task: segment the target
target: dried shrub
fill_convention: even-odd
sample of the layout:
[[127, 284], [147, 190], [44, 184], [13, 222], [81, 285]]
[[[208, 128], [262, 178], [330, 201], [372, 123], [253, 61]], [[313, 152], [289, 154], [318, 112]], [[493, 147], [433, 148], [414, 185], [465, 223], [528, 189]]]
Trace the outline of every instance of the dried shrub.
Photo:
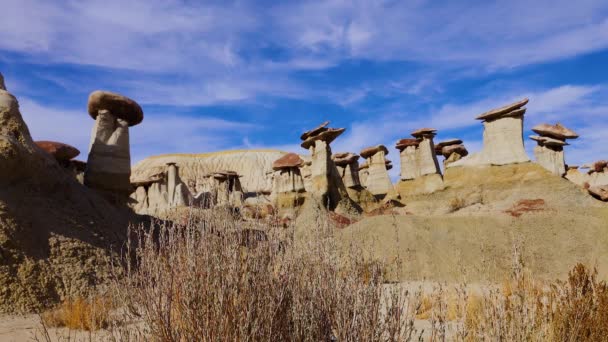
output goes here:
[[464, 198], [458, 197], [456, 197], [452, 199], [449, 204], [450, 208], [450, 212], [454, 212], [466, 207], [466, 202]]
[[55, 308], [42, 314], [41, 317], [44, 324], [48, 327], [63, 327], [76, 330], [83, 330], [92, 331], [107, 328], [110, 322], [110, 313], [113, 308], [112, 301], [106, 297], [95, 297], [93, 298], [78, 298], [67, 300], [62, 303]]
[[[114, 289], [117, 300], [126, 307], [124, 321], [141, 319], [146, 335], [153, 339], [168, 341], [194, 340], [199, 341], [345, 341], [366, 340], [408, 341], [415, 332], [413, 325], [416, 296], [398, 288], [387, 288], [384, 284], [384, 264], [367, 261], [359, 251], [338, 246], [332, 235], [333, 221], [318, 222], [318, 231], [312, 232], [313, 239], [295, 240], [293, 227], [285, 228], [270, 222], [245, 222], [232, 216], [211, 210], [189, 219], [187, 225], [161, 224], [151, 229], [137, 228], [134, 232], [135, 240], [127, 252], [127, 260], [135, 260], [127, 266], [126, 277], [116, 282]], [[264, 232], [264, 238], [254, 238], [255, 244], [242, 243], [251, 236], [252, 226], [259, 232]]]
[[553, 285], [553, 292], [557, 305], [553, 321], [553, 328], [556, 338], [563, 341], [596, 341], [605, 340], [608, 336], [608, 287], [605, 281], [597, 281], [597, 270], [590, 271], [583, 264], [578, 264], [570, 271], [567, 282]]

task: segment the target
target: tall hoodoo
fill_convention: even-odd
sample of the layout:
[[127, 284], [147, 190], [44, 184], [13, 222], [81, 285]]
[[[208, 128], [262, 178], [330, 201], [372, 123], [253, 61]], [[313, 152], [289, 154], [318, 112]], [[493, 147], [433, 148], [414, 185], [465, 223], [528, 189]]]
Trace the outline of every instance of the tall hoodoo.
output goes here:
[[363, 149], [360, 154], [365, 159], [368, 166], [368, 172], [365, 185], [368, 191], [370, 191], [373, 195], [382, 197], [394, 191], [394, 188], [389, 176], [387, 168], [388, 165], [393, 166], [386, 160], [385, 156], [389, 153], [387, 148], [383, 145], [378, 145]]
[[480, 152], [469, 155], [456, 162], [449, 164], [448, 167], [465, 166], [490, 165], [503, 165], [527, 162], [530, 160], [525, 151], [523, 140], [523, 118], [526, 111], [525, 105], [530, 101], [527, 98], [503, 107], [491, 110], [478, 116], [476, 119], [483, 121], [484, 128], [483, 139], [483, 148]]
[[4, 78], [2, 74], [0, 72], [0, 90], [5, 90], [6, 92], [6, 87], [4, 82]]
[[92, 133], [89, 153], [85, 175], [85, 185], [97, 190], [113, 201], [119, 201], [129, 195], [132, 189], [129, 178], [131, 173], [129, 135], [129, 127], [139, 124], [143, 119], [143, 112], [140, 106], [134, 101], [121, 95], [104, 91], [95, 91], [89, 96], [88, 109], [89, 114], [95, 121]]
[[530, 136], [530, 138], [538, 143], [534, 150], [536, 161], [542, 166], [554, 174], [562, 176], [566, 174], [566, 169], [563, 146], [567, 146], [566, 139], [575, 139], [579, 137], [575, 132], [558, 123], [554, 125], [546, 124], [541, 124], [534, 127], [531, 130], [539, 135]]
[[325, 122], [317, 127], [302, 134], [301, 138], [302, 141], [301, 146], [305, 149], [309, 149], [311, 156], [311, 195], [325, 206], [332, 210], [336, 207], [342, 198], [346, 196], [346, 191], [335, 165], [331, 158], [332, 154], [330, 144], [332, 142], [346, 130], [343, 128], [328, 128], [329, 122]]

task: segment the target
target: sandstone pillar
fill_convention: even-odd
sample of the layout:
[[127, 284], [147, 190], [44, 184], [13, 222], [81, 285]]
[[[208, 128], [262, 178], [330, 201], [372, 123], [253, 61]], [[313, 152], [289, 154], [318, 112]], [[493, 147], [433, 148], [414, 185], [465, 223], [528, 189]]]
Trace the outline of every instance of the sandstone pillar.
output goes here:
[[482, 114], [476, 118], [483, 121], [484, 128], [483, 139], [483, 149], [479, 152], [470, 155], [448, 165], [448, 167], [465, 166], [494, 165], [503, 165], [527, 162], [530, 160], [525, 151], [523, 140], [523, 119], [526, 109], [524, 107], [528, 102], [528, 98], [517, 102]]
[[94, 91], [89, 98], [88, 109], [90, 116], [96, 120], [93, 128], [87, 165], [84, 180], [86, 185], [99, 191], [113, 201], [127, 197], [131, 191], [130, 176], [131, 171], [129, 137], [129, 127], [139, 124], [143, 119], [143, 112], [141, 108], [135, 101], [117, 94], [101, 91]]
[[271, 197], [280, 217], [284, 217], [295, 218], [296, 214], [297, 208], [303, 204], [305, 196], [304, 180], [299, 169], [304, 163], [300, 156], [294, 153], [289, 153], [273, 162], [273, 187]]
[[4, 78], [2, 74], [0, 72], [0, 90], [5, 90], [6, 92], [6, 87], [4, 82]]
[[558, 123], [557, 125], [541, 124], [536, 126], [531, 129], [540, 136], [531, 136], [530, 139], [537, 141], [538, 145], [534, 148], [534, 152], [537, 163], [538, 163], [555, 175], [562, 176], [566, 174], [566, 168], [563, 147], [568, 144], [564, 141], [567, 139], [575, 139], [579, 136], [575, 132], [565, 127]]
[[360, 154], [363, 158], [367, 159], [368, 171], [366, 187], [374, 196], [385, 196], [390, 193], [394, 193], [394, 188], [389, 176], [387, 168], [388, 163], [385, 157], [388, 153], [387, 148], [383, 145], [376, 145], [378, 146], [369, 147], [362, 150]]

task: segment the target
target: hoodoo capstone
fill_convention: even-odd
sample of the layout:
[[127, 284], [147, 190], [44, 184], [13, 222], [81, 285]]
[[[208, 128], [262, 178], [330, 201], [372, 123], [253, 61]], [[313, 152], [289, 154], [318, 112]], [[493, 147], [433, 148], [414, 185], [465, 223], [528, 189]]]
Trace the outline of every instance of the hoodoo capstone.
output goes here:
[[449, 164], [448, 167], [465, 166], [498, 165], [503, 165], [521, 163], [531, 161], [524, 150], [523, 135], [523, 118], [526, 111], [525, 105], [529, 102], [527, 98], [517, 102], [489, 111], [478, 116], [476, 119], [483, 121], [484, 128], [483, 139], [483, 149], [479, 152], [467, 156], [455, 162]]
[[468, 151], [463, 144], [463, 141], [459, 139], [452, 139], [443, 141], [435, 145], [435, 150], [436, 154], [441, 155], [445, 158], [444, 161], [444, 167], [468, 155]]
[[92, 133], [89, 153], [84, 180], [86, 185], [97, 190], [112, 201], [121, 201], [133, 191], [130, 183], [131, 165], [129, 139], [129, 127], [139, 124], [143, 119], [143, 112], [140, 106], [134, 101], [121, 95], [104, 91], [95, 91], [89, 96], [88, 109], [90, 116], [96, 120]]

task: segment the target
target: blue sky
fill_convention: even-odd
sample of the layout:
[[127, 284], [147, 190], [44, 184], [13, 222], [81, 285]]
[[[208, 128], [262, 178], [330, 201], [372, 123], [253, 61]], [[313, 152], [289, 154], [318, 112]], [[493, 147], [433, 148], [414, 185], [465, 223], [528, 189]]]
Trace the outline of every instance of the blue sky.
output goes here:
[[[534, 124], [562, 122], [582, 135], [565, 149], [567, 161], [573, 164], [608, 158], [608, 144], [604, 143], [608, 126], [608, 0], [466, 1], [319, 1], [315, 2], [148, 0], [123, 1], [111, 0], [2, 0], [2, 20], [0, 24], [0, 70], [5, 76], [7, 88], [19, 98], [23, 114], [35, 140], [58, 140], [79, 147], [85, 160], [92, 122], [86, 112], [87, 95], [96, 88], [115, 91], [136, 99], [145, 110], [144, 123], [131, 129], [132, 158], [134, 162], [151, 155], [176, 152], [200, 152], [247, 148], [274, 148], [305, 153], [299, 146], [299, 133], [329, 119], [334, 127], [346, 127], [348, 131], [333, 144], [333, 151], [358, 151], [364, 147], [384, 142], [391, 151], [389, 158], [398, 163], [395, 141], [408, 135], [414, 129], [430, 126], [439, 129], [438, 140], [461, 137], [471, 152], [481, 148], [482, 125], [473, 118], [480, 113], [525, 96], [530, 98], [526, 120], [526, 138]], [[530, 152], [534, 145], [529, 139], [525, 144]]]

